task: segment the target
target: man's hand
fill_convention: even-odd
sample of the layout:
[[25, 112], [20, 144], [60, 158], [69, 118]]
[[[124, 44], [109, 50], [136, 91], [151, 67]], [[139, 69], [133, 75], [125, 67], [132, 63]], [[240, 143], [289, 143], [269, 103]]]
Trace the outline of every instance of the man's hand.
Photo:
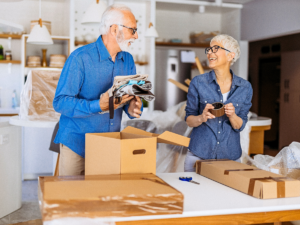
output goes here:
[[234, 116], [235, 116], [235, 108], [232, 103], [228, 103], [230, 104], [226, 104], [225, 107], [225, 114], [226, 114], [228, 118], [230, 118]]
[[210, 104], [206, 104], [206, 106], [203, 111], [203, 113], [198, 117], [200, 117], [200, 121], [201, 123], [205, 122], [209, 119], [213, 119], [216, 117], [208, 111], [210, 110], [208, 109], [215, 109], [213, 108], [215, 107]]
[[128, 113], [133, 117], [140, 118], [140, 114], [142, 113], [141, 111], [142, 103], [140, 97], [136, 96], [135, 96], [135, 98], [130, 101], [130, 104], [128, 109]]
[[[99, 102], [101, 110], [104, 111], [108, 111], [109, 109], [109, 96], [108, 91], [104, 93], [101, 97]], [[118, 106], [124, 103], [133, 99], [135, 97], [133, 96], [126, 95], [122, 96], [122, 101], [118, 104], [114, 104], [114, 109], [117, 109]]]

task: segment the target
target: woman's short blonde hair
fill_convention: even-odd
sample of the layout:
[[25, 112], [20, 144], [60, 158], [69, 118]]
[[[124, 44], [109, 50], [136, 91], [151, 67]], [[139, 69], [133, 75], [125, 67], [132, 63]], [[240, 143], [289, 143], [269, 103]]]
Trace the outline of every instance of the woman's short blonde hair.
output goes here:
[[224, 34], [221, 34], [216, 36], [211, 40], [211, 44], [213, 41], [222, 43], [224, 47], [230, 51], [235, 53], [235, 56], [231, 63], [232, 66], [239, 58], [240, 56], [240, 47], [238, 42], [232, 37], [228, 35]]

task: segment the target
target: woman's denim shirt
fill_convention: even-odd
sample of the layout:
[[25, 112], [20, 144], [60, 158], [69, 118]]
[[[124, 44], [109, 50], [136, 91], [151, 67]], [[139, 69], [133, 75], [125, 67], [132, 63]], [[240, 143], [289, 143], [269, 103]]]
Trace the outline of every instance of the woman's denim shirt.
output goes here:
[[[231, 125], [229, 118], [225, 115], [213, 119], [209, 119], [198, 127], [194, 127], [191, 135], [191, 139], [189, 149], [195, 155], [203, 159], [226, 159], [235, 160], [241, 157], [240, 133], [244, 128], [248, 120], [247, 115], [252, 104], [251, 102], [253, 93], [251, 84], [247, 81], [235, 75], [230, 71], [233, 77], [232, 84], [228, 98], [224, 104], [232, 103], [235, 108], [235, 113], [244, 121], [240, 129], [234, 129]], [[223, 98], [220, 87], [217, 82], [214, 71], [211, 71], [193, 78], [190, 84], [187, 99], [186, 114], [185, 121], [189, 115], [197, 116], [203, 114], [202, 113], [207, 103], [211, 104], [215, 102], [223, 102]]]

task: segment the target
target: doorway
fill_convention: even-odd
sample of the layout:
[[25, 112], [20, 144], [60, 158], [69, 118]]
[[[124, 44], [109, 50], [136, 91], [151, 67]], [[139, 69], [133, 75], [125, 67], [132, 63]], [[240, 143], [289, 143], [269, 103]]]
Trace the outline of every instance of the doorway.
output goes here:
[[258, 115], [266, 117], [270, 117], [272, 120], [272, 129], [265, 132], [265, 136], [264, 141], [265, 147], [273, 149], [278, 149], [279, 145], [279, 125], [280, 93], [280, 71], [281, 57], [273, 57], [271, 58], [265, 58], [259, 60], [259, 87], [258, 110]]

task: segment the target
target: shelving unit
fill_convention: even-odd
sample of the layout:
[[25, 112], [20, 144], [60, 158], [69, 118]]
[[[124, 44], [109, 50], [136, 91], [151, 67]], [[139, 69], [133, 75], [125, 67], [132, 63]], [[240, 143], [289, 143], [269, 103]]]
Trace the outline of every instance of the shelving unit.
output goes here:
[[23, 88], [24, 82], [24, 77], [28, 74], [30, 70], [37, 70], [35, 69], [44, 70], [62, 70], [62, 68], [51, 67], [47, 66], [48, 67], [31, 67], [27, 66], [27, 60], [28, 56], [40, 56], [42, 60], [42, 49], [47, 49], [47, 61], [49, 66], [49, 59], [49, 58], [51, 54], [62, 54], [67, 56], [68, 57], [70, 53], [70, 38], [65, 36], [51, 36], [53, 40], [53, 45], [38, 45], [28, 44], [27, 41], [29, 35], [23, 35], [22, 38], [22, 79], [21, 77], [22, 86]]
[[22, 37], [22, 35], [12, 34], [0, 34], [0, 38], [8, 38], [17, 39], [21, 39]]
[[210, 47], [210, 43], [196, 43], [198, 44], [194, 43], [180, 43], [164, 42], [155, 42], [156, 46], [160, 46], [173, 47], [183, 47], [204, 48]]
[[2, 64], [6, 64], [10, 63], [15, 64], [21, 64], [21, 61], [19, 60], [0, 60], [1, 65]]

